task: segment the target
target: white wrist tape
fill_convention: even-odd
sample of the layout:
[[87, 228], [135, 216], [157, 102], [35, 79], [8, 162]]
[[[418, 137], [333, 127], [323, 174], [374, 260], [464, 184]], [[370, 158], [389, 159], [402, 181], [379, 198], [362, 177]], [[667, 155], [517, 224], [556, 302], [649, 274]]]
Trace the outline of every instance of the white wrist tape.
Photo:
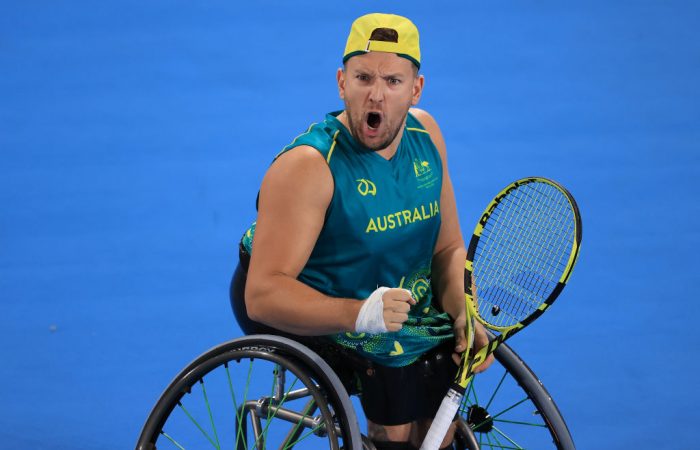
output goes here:
[[383, 294], [391, 288], [385, 287], [380, 287], [373, 291], [365, 301], [358, 314], [355, 325], [355, 333], [365, 333], [374, 334], [383, 333], [388, 331], [384, 321], [383, 312], [384, 307], [382, 299]]

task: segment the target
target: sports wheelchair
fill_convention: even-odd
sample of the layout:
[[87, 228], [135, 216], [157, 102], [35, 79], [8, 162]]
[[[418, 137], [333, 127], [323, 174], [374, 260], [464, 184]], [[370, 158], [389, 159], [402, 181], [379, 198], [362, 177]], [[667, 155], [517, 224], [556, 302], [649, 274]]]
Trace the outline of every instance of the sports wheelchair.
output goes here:
[[[246, 274], [245, 265], [236, 269], [231, 286], [231, 303], [240, 326], [247, 336], [231, 340], [206, 351], [183, 369], [167, 387], [148, 416], [137, 442], [136, 450], [213, 448], [242, 450], [289, 449], [376, 450], [371, 441], [362, 434], [351, 396], [360, 391], [335, 372], [345, 366], [338, 361], [350, 355], [331, 355], [313, 339], [285, 336], [273, 329], [249, 320], [242, 297]], [[576, 449], [564, 419], [550, 395], [534, 373], [507, 344], [500, 344], [495, 353], [496, 362], [485, 372], [475, 376], [465, 396], [457, 418], [456, 449]]]
[[[288, 338], [272, 335], [250, 335], [223, 343], [202, 354], [180, 372], [165, 390], [149, 415], [137, 443], [137, 450], [168, 449], [232, 448], [239, 449], [374, 449], [371, 441], [361, 434], [355, 410], [345, 387], [329, 365], [309, 348]], [[575, 449], [573, 441], [563, 418], [551, 397], [536, 376], [511, 348], [503, 343], [495, 353], [497, 363], [484, 373], [477, 376], [469, 388], [459, 415], [456, 448], [469, 449]]]

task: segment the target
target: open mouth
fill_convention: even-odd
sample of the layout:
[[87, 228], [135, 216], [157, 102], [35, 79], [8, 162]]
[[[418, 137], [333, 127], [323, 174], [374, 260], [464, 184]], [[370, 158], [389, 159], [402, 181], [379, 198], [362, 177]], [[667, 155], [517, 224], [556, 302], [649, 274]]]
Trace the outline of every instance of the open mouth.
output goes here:
[[378, 128], [381, 123], [382, 119], [381, 115], [378, 113], [374, 112], [370, 112], [367, 116], [367, 124], [370, 129], [374, 130]]

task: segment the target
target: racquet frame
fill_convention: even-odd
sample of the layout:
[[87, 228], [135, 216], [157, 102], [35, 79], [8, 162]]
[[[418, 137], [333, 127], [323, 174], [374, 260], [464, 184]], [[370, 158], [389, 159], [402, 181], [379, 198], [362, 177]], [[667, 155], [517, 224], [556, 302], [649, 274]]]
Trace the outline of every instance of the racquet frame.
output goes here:
[[[460, 367], [455, 380], [444, 400], [422, 445], [420, 450], [433, 450], [439, 447], [457, 411], [467, 387], [473, 377], [474, 370], [486, 360], [496, 349], [499, 345], [535, 320], [551, 306], [566, 285], [579, 254], [582, 232], [582, 225], [578, 207], [572, 195], [559, 183], [543, 177], [528, 177], [513, 182], [500, 191], [489, 204], [483, 213], [475, 228], [468, 248], [465, 264], [464, 280], [465, 300], [468, 313], [467, 330], [468, 345], [462, 356]], [[521, 321], [506, 327], [496, 326], [485, 321], [478, 312], [477, 298], [472, 289], [473, 262], [478, 244], [489, 218], [504, 198], [519, 187], [535, 182], [547, 184], [554, 187], [564, 194], [568, 201], [574, 214], [574, 237], [570, 253], [562, 274], [555, 287], [546, 299], [539, 305], [537, 309]], [[470, 358], [470, 354], [473, 346], [474, 319], [486, 327], [499, 333], [496, 338], [480, 349]]]

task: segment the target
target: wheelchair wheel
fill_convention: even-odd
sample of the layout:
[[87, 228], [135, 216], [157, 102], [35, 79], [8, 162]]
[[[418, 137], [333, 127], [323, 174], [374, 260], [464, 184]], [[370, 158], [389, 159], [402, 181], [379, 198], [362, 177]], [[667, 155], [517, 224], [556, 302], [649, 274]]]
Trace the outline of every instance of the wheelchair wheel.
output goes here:
[[510, 347], [502, 343], [495, 352], [496, 362], [485, 372], [475, 376], [465, 395], [460, 411], [457, 438], [458, 448], [474, 450], [474, 445], [468, 442], [476, 440], [480, 449], [538, 449], [555, 448], [561, 450], [574, 450], [575, 446], [567, 426], [558, 408], [543, 385], [534, 373]]
[[137, 450], [168, 449], [230, 448], [235, 449], [362, 449], [362, 440], [353, 406], [344, 387], [331, 368], [317, 355], [299, 343], [282, 337], [269, 335], [252, 335], [226, 342], [204, 353], [184, 369], [168, 386], [149, 415], [137, 443]]

